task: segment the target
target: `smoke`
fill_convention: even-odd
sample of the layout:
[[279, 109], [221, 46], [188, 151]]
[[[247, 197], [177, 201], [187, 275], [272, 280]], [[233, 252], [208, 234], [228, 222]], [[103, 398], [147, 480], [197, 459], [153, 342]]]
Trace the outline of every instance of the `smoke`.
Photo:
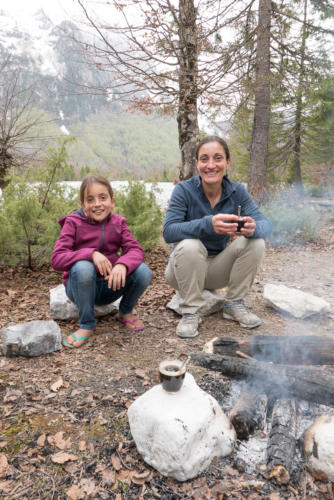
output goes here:
[[273, 231], [269, 241], [273, 247], [281, 246], [285, 246], [297, 243], [301, 245], [315, 241], [319, 236], [321, 230], [326, 224], [332, 220], [334, 225], [334, 189], [326, 191], [326, 198], [310, 196], [308, 192], [301, 194], [294, 189], [285, 187], [283, 188], [278, 188], [271, 198], [261, 209], [266, 216], [273, 222]]

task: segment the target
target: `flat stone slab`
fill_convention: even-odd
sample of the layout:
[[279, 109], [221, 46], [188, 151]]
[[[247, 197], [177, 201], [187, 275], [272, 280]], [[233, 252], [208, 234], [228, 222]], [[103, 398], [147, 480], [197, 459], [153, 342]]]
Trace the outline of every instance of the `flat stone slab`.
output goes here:
[[315, 478], [324, 481], [334, 481], [334, 415], [327, 414], [319, 416], [310, 427], [304, 432], [304, 449], [306, 464], [309, 471]]
[[[64, 320], [78, 319], [78, 310], [75, 304], [67, 297], [64, 285], [62, 284], [50, 290], [50, 315], [53, 319]], [[95, 306], [95, 316], [98, 317], [104, 316], [114, 312], [118, 312], [118, 306], [121, 299], [118, 300], [110, 304], [103, 306]]]
[[169, 476], [181, 481], [195, 477], [207, 468], [215, 456], [226, 456], [232, 452], [236, 437], [235, 430], [215, 399], [210, 395], [198, 387], [192, 375], [187, 372], [182, 387], [178, 392], [173, 393], [165, 391], [160, 384], [155, 386], [135, 400], [128, 410], [130, 429], [138, 450], [142, 455], [144, 460], [165, 476]]
[[330, 304], [326, 301], [309, 293], [304, 292], [294, 288], [290, 288], [283, 285], [268, 284], [264, 286], [264, 291], [263, 296], [267, 304], [269, 305], [278, 311], [289, 314], [298, 319], [305, 319], [313, 316], [330, 312]]
[[[216, 290], [213, 291], [209, 290], [203, 290], [203, 296], [207, 303], [200, 310], [200, 314], [203, 316], [207, 316], [214, 313], [222, 310], [224, 305], [224, 295], [220, 291]], [[167, 309], [168, 308], [173, 310], [180, 315], [182, 315], [180, 307], [180, 297], [178, 292], [176, 292], [170, 301], [167, 305]]]
[[59, 327], [55, 321], [47, 321], [37, 320], [35, 321], [20, 323], [13, 325], [2, 330], [2, 340], [3, 354], [6, 356], [16, 356], [20, 355], [30, 357], [37, 356], [50, 353], [61, 349], [61, 332]]

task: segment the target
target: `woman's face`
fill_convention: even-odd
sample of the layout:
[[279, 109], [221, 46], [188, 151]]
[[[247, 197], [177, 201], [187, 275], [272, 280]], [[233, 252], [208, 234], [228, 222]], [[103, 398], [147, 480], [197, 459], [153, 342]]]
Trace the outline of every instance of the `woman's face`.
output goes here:
[[202, 181], [202, 186], [216, 186], [220, 185], [230, 163], [230, 160], [227, 160], [225, 151], [222, 145], [218, 142], [214, 141], [202, 145], [198, 153], [198, 160], [196, 161], [196, 165], [199, 171]]
[[94, 183], [85, 190], [84, 196], [84, 202], [82, 205], [82, 207], [87, 216], [97, 222], [101, 222], [108, 217], [112, 210], [115, 204], [114, 199], [111, 199], [109, 192], [106, 186], [102, 184], [98, 183]]

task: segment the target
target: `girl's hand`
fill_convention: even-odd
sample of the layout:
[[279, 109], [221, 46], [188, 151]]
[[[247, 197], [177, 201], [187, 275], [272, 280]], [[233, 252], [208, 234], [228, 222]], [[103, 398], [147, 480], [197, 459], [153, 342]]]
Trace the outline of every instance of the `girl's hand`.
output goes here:
[[112, 265], [105, 255], [97, 251], [94, 251], [92, 256], [93, 262], [98, 269], [100, 274], [104, 277], [107, 278], [110, 274], [112, 271]]
[[214, 231], [218, 234], [226, 234], [232, 236], [236, 232], [237, 228], [237, 223], [238, 217], [233, 214], [217, 214], [212, 217], [212, 224]]
[[111, 272], [106, 278], [107, 280], [108, 278], [108, 288], [112, 288], [113, 291], [119, 290], [121, 288], [125, 286], [126, 277], [127, 269], [126, 265], [122, 264], [116, 264], [113, 268]]

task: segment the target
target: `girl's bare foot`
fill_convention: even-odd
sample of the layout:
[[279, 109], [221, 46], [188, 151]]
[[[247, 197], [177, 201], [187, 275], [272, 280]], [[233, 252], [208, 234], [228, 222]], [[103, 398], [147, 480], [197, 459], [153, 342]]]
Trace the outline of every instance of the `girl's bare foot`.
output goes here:
[[66, 344], [74, 347], [77, 348], [81, 347], [84, 343], [86, 343], [89, 338], [93, 333], [93, 330], [87, 330], [79, 328], [78, 330], [70, 335], [66, 338], [66, 342], [64, 342], [65, 347], [67, 345]]

